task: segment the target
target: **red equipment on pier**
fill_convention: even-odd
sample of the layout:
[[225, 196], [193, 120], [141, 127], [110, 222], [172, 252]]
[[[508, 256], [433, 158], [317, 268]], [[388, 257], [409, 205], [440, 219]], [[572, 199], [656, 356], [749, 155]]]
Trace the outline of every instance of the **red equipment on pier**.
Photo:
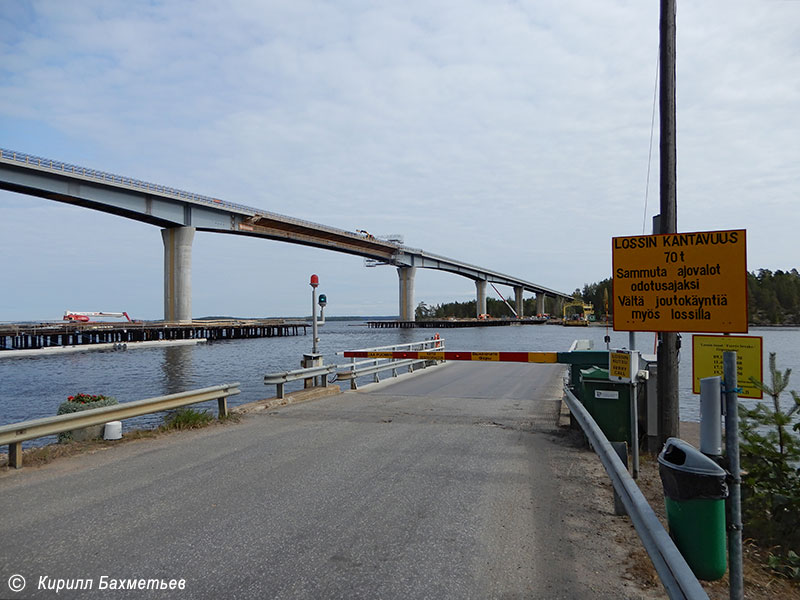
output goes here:
[[91, 317], [103, 317], [126, 318], [128, 322], [133, 322], [127, 312], [93, 312], [83, 311], [79, 312], [66, 310], [62, 319], [68, 321], [89, 322]]

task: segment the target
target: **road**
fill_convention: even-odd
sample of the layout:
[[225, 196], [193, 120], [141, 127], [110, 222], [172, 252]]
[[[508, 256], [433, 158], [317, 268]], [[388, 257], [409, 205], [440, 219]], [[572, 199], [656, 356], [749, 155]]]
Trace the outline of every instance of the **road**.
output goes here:
[[[628, 598], [623, 582], [624, 553], [604, 531], [603, 522], [612, 519], [610, 497], [600, 497], [583, 470], [593, 456], [575, 442], [575, 436], [557, 427], [562, 369], [559, 365], [453, 363], [334, 397], [246, 415], [241, 422], [139, 441], [19, 471], [6, 471], [0, 478], [0, 598], [411, 598], [452, 599], [521, 598]], [[99, 590], [103, 582], [139, 578], [161, 581], [184, 580], [183, 591]], [[92, 585], [91, 591], [38, 590], [39, 585], [57, 585], [60, 577], [65, 585]], [[8, 590], [10, 575], [23, 575], [28, 587], [17, 595]]]

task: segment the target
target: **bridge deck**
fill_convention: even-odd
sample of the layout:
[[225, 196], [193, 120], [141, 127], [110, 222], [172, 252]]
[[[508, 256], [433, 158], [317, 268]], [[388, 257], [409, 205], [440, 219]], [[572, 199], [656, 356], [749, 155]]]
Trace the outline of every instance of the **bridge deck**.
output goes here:
[[121, 445], [113, 450], [61, 460], [42, 468], [0, 474], [0, 540], [0, 561], [4, 573], [20, 573], [34, 586], [40, 576], [92, 578], [96, 587], [100, 576], [186, 579], [186, 598], [215, 598], [616, 598], [624, 597], [622, 573], [624, 553], [602, 530], [602, 521], [611, 519], [611, 497], [592, 494], [582, 464], [593, 457], [557, 426], [561, 367], [554, 365], [451, 364], [359, 391], [271, 411], [249, 413], [241, 423]]
[[363, 231], [353, 232], [166, 186], [7, 149], [0, 148], [0, 189], [36, 196], [110, 213], [166, 228], [189, 226], [204, 231], [253, 236], [322, 248], [364, 257], [374, 265], [391, 264], [400, 267], [432, 268], [458, 274], [472, 279], [519, 287], [524, 290], [567, 299], [571, 296], [513, 276], [414, 248], [407, 247], [394, 241], [379, 239]]

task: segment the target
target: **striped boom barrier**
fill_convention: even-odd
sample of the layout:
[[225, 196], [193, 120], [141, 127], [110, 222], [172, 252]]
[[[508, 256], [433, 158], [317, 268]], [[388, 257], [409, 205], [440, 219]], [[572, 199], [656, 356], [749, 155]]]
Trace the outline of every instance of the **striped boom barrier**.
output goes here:
[[422, 360], [471, 361], [521, 362], [526, 363], [558, 363], [558, 352], [458, 352], [444, 351], [440, 352], [434, 351], [345, 351], [342, 356], [350, 358], [416, 359]]

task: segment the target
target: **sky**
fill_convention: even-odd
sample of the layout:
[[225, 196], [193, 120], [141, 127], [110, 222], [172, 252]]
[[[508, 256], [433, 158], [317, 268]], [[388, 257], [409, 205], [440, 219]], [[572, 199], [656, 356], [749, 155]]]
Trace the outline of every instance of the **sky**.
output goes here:
[[[403, 235], [407, 245], [499, 271], [566, 293], [611, 276], [611, 237], [650, 233], [652, 216], [659, 212], [658, 114], [651, 140], [658, 52], [659, 2], [639, 0], [430, 1], [419, 2], [211, 0], [0, 0], [0, 147], [145, 180], [344, 229]], [[677, 211], [679, 232], [747, 228], [748, 270], [800, 268], [800, 0], [694, 0], [677, 4]], [[0, 191], [0, 321], [60, 319], [65, 310], [126, 311], [134, 318], [163, 319], [163, 247], [158, 227], [52, 201]], [[310, 313], [309, 276], [315, 272], [328, 299], [327, 315], [397, 315], [399, 278], [393, 267], [366, 268], [359, 257], [284, 243], [198, 231], [193, 244], [193, 316], [298, 316]], [[473, 281], [439, 271], [417, 270], [416, 301], [431, 304], [475, 298]]]

